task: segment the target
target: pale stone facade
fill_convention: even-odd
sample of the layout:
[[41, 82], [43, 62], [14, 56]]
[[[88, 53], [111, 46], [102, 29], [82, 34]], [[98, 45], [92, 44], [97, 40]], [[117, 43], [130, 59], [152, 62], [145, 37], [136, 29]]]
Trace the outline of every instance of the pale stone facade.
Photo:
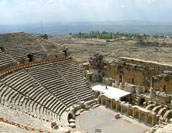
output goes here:
[[[159, 124], [164, 122], [168, 123], [172, 117], [172, 109], [171, 105], [172, 97], [172, 66], [170, 65], [157, 63], [157, 62], [146, 61], [137, 59], [123, 57], [113, 62], [109, 63], [103, 59], [99, 60], [99, 65], [95, 65], [97, 60], [98, 56], [94, 56], [94, 61], [91, 58], [89, 68], [88, 66], [86, 74], [90, 82], [100, 82], [132, 93], [130, 101], [124, 100], [115, 100], [105, 96], [106, 95], [99, 95], [99, 103], [104, 105], [114, 110], [119, 111], [141, 121], [152, 125]], [[93, 75], [98, 73], [94, 73], [95, 71], [99, 73], [99, 78], [102, 79], [101, 81], [96, 79]]]

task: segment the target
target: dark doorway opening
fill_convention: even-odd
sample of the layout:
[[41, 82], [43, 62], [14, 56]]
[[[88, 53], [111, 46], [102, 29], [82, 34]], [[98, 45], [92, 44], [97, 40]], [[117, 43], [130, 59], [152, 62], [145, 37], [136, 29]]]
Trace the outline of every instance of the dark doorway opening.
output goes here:
[[122, 97], [121, 100], [122, 101], [127, 101], [127, 98], [126, 97]]
[[32, 62], [33, 60], [33, 55], [32, 54], [28, 54], [27, 57], [29, 60], [29, 62]]
[[66, 57], [68, 56], [68, 48], [66, 48], [64, 47], [63, 51]]
[[69, 113], [68, 117], [68, 121], [70, 119], [74, 119], [74, 114], [70, 113]]
[[5, 52], [5, 49], [2, 47], [0, 47], [0, 51]]
[[92, 82], [92, 75], [89, 76], [89, 81]]
[[134, 78], [132, 78], [132, 84], [134, 84]]
[[143, 106], [145, 101], [144, 97], [143, 99], [142, 97], [140, 100], [140, 106]]
[[166, 91], [166, 85], [163, 86], [163, 91]]

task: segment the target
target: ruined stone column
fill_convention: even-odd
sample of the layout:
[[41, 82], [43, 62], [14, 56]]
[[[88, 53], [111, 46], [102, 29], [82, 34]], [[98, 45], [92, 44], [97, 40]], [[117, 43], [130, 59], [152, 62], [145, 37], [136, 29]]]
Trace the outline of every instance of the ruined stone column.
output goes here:
[[151, 86], [150, 91], [150, 93], [149, 96], [151, 100], [153, 97], [153, 88]]
[[135, 109], [133, 107], [133, 118], [135, 118]]
[[127, 106], [127, 117], [129, 114], [129, 106]]
[[152, 125], [155, 125], [155, 117], [153, 115], [152, 120]]
[[108, 103], [107, 102], [108, 102], [106, 98], [105, 100], [106, 100], [106, 107], [108, 107]]
[[116, 106], [115, 110], [116, 109], [117, 112], [117, 102], [116, 100], [115, 108]]
[[138, 118], [140, 122], [141, 120], [141, 112], [139, 110]]
[[111, 98], [111, 109], [113, 109], [113, 100]]
[[150, 87], [153, 87], [153, 77], [151, 77]]
[[124, 83], [125, 85], [124, 79], [124, 75], [122, 73], [122, 90], [124, 87]]
[[122, 104], [121, 106], [121, 114], [122, 112]]
[[146, 112], [145, 115], [145, 123], [147, 123], [147, 117], [148, 117]]
[[101, 100], [101, 104], [103, 104], [103, 101], [101, 97], [100, 102]]

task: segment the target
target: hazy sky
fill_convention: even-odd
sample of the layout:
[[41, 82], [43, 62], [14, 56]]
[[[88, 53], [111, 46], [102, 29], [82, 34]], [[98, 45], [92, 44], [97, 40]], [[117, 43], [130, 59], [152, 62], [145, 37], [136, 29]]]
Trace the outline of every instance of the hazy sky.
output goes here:
[[89, 21], [106, 21], [129, 20], [140, 20], [163, 21], [172, 21], [172, 0], [0, 0], [0, 24], [15, 24], [36, 23], [40, 23], [41, 19], [44, 22], [68, 22]]

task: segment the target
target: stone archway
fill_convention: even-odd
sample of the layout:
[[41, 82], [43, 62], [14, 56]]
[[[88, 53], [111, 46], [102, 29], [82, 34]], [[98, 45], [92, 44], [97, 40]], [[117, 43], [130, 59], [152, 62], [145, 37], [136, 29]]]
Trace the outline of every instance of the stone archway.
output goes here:
[[75, 117], [74, 113], [69, 113], [68, 116], [68, 121], [70, 119], [74, 119]]
[[166, 111], [163, 117], [165, 119], [167, 119], [172, 118], [172, 110], [167, 110], [169, 111]]
[[155, 104], [151, 104], [147, 106], [146, 109], [147, 110], [152, 110], [153, 108], [154, 106], [155, 108]]
[[155, 107], [152, 109], [153, 112], [158, 113], [158, 111], [164, 106], [161, 105], [159, 105]]
[[144, 98], [140, 98], [139, 105], [142, 106], [144, 105], [145, 99]]
[[31, 54], [28, 54], [27, 57], [30, 63], [31, 62], [33, 61], [33, 57], [35, 57]]
[[168, 109], [164, 108], [161, 108], [158, 113], [159, 116], [163, 116], [164, 115], [166, 110]]

